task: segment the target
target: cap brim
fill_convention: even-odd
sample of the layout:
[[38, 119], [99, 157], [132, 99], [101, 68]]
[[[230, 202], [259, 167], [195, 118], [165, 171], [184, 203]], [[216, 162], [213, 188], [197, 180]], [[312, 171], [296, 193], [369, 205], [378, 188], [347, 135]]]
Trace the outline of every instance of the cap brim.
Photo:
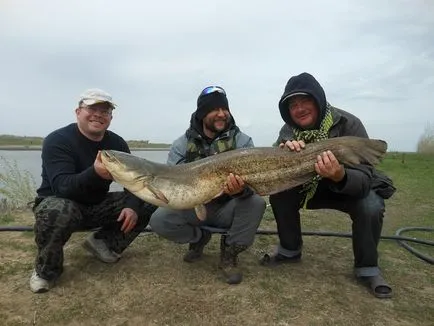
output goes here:
[[309, 96], [310, 94], [303, 92], [297, 92], [290, 94], [286, 96], [286, 97], [282, 99], [282, 103], [283, 102], [290, 98], [291, 97], [299, 95], [305, 96]]
[[93, 105], [99, 103], [109, 103], [114, 109], [117, 105], [115, 103], [105, 100], [89, 99], [85, 99], [81, 102], [88, 106]]

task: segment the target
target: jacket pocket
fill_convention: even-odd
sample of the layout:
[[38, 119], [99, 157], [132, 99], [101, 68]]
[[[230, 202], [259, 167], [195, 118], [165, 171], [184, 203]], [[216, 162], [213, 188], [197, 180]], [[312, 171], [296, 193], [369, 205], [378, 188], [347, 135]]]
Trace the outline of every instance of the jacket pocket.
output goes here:
[[373, 177], [371, 185], [371, 188], [380, 196], [384, 199], [388, 199], [389, 198], [395, 193], [396, 189], [397, 188], [393, 185], [393, 181], [388, 176], [381, 172], [376, 170], [374, 170]]

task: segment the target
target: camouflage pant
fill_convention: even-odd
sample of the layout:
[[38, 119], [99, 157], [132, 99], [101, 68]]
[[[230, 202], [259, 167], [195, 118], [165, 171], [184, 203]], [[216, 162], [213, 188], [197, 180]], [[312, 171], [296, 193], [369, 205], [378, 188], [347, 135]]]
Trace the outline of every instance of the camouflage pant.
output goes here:
[[100, 203], [96, 205], [83, 205], [68, 199], [52, 197], [48, 197], [37, 203], [33, 209], [36, 221], [34, 226], [35, 240], [38, 251], [35, 263], [35, 268], [39, 276], [48, 280], [53, 280], [59, 277], [63, 271], [63, 247], [70, 237], [73, 232], [87, 229], [100, 228], [95, 234], [95, 237], [104, 240], [109, 248], [115, 252], [120, 253], [129, 246], [129, 245], [147, 225], [152, 214], [157, 209], [153, 205], [145, 203], [141, 207], [137, 224], [132, 231], [126, 234], [120, 231], [121, 222], [117, 222], [120, 212], [124, 208], [125, 196], [124, 192], [113, 192], [107, 194], [106, 198]]

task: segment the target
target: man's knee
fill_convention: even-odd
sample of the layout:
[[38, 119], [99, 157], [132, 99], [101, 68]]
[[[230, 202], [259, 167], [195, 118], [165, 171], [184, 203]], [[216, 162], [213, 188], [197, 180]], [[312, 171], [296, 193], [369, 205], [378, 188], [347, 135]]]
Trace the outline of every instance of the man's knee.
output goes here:
[[62, 198], [51, 197], [47, 197], [39, 203], [39, 206], [35, 207], [34, 212], [36, 220], [36, 225], [44, 224], [48, 224], [52, 226], [63, 227], [69, 227], [70, 224], [76, 222], [75, 219], [78, 219], [81, 215], [80, 209], [77, 203], [71, 200]]
[[384, 199], [371, 190], [369, 194], [364, 198], [357, 200], [355, 204], [353, 205], [352, 210], [350, 214], [353, 219], [358, 219], [358, 218], [366, 220], [366, 219], [373, 220], [382, 220], [385, 210], [385, 206]]
[[266, 203], [263, 197], [260, 196], [256, 194], [255, 194], [247, 198], [249, 207], [251, 207], [252, 210], [257, 212], [263, 214], [266, 208]]
[[151, 216], [149, 223], [150, 226], [153, 231], [158, 234], [164, 234], [167, 230], [172, 228], [173, 223], [175, 219], [172, 210], [163, 207], [159, 207]]
[[138, 215], [137, 227], [140, 228], [146, 228], [146, 226], [150, 223], [150, 219], [152, 215], [157, 209], [158, 207], [154, 205], [146, 203], [144, 203], [139, 212]]

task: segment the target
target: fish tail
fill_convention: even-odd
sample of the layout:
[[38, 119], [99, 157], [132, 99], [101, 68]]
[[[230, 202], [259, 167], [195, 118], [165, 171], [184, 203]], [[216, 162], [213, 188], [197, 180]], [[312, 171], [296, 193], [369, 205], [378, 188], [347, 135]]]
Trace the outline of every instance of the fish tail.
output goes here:
[[340, 136], [341, 140], [338, 144], [337, 152], [333, 151], [335, 155], [339, 162], [351, 166], [359, 164], [365, 164], [374, 165], [378, 164], [387, 152], [387, 143], [383, 140], [363, 138], [353, 137], [341, 137]]

